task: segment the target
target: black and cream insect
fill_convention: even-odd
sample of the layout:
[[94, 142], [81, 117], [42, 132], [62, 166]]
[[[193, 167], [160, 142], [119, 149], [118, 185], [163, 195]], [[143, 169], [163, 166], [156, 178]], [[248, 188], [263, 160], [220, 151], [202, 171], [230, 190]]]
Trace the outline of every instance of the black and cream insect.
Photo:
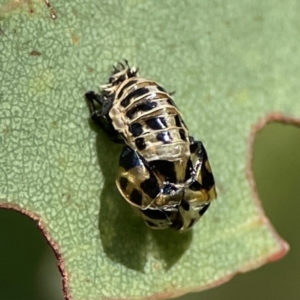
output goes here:
[[129, 66], [127, 60], [124, 64], [120, 63], [115, 67], [108, 84], [102, 86], [102, 90], [99, 95], [92, 91], [85, 94], [86, 99], [89, 106], [92, 120], [106, 132], [113, 141], [125, 144], [120, 157], [116, 184], [121, 194], [143, 218], [148, 226], [155, 229], [173, 228], [182, 231], [191, 228], [205, 212], [216, 195], [214, 179], [205, 149], [202, 143], [191, 137], [179, 111], [170, 94], [156, 82], [139, 77], [136, 68]]

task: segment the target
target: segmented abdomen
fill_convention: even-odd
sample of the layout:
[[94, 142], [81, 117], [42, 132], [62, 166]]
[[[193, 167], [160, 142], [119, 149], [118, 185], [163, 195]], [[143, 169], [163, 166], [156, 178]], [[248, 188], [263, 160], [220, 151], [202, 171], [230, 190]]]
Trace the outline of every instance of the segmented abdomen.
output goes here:
[[181, 118], [181, 116], [170, 95], [160, 86], [155, 82], [141, 78], [133, 77], [124, 81], [116, 91], [113, 105], [109, 114], [115, 129], [120, 132], [128, 145], [142, 155], [147, 161], [160, 160], [176, 161], [181, 159], [190, 155], [188, 134], [188, 130]]

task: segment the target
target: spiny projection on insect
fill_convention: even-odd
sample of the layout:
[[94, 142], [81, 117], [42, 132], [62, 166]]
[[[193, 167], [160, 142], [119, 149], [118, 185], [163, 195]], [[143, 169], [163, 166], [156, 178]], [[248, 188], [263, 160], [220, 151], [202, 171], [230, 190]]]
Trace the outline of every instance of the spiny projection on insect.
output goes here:
[[122, 195], [142, 217], [148, 226], [154, 229], [161, 229], [172, 228], [181, 231], [191, 228], [201, 217], [209, 207], [212, 200], [216, 197], [215, 182], [205, 149], [202, 143], [189, 136], [188, 128], [184, 122], [181, 115], [170, 94], [160, 85], [154, 81], [139, 77], [136, 68], [130, 67], [126, 59], [124, 64], [120, 62], [114, 69], [107, 85], [101, 86], [102, 90], [100, 94], [91, 91], [85, 94], [92, 120], [108, 134], [112, 141], [125, 144], [119, 160], [119, 167], [116, 182], [117, 187]]

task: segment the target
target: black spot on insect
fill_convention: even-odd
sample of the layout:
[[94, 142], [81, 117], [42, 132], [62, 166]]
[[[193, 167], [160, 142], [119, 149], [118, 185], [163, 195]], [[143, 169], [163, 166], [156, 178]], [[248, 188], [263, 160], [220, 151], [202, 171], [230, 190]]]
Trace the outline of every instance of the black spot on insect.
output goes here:
[[132, 119], [135, 114], [139, 111], [148, 111], [156, 107], [157, 105], [157, 103], [156, 102], [146, 101], [134, 107], [129, 110], [128, 110], [126, 114], [128, 118]]
[[201, 184], [197, 181], [194, 181], [189, 187], [190, 189], [194, 191], [198, 191], [203, 188]]
[[177, 188], [173, 185], [168, 183], [164, 185], [163, 190], [163, 194], [165, 195], [169, 195], [173, 192], [176, 192], [177, 190]]
[[167, 124], [165, 118], [161, 117], [156, 117], [158, 118], [153, 118], [146, 120], [146, 123], [149, 127], [150, 128], [155, 130], [167, 128]]
[[143, 150], [147, 147], [146, 146], [144, 138], [138, 138], [135, 140], [135, 144], [138, 149], [139, 150]]
[[208, 204], [207, 204], [200, 210], [199, 211], [199, 215], [202, 216], [203, 216], [207, 209], [209, 208], [210, 204], [209, 202]]
[[118, 93], [118, 97], [121, 97], [126, 89], [131, 86], [135, 84], [137, 81], [138, 80], [131, 80], [125, 84], [122, 88], [120, 92]]
[[126, 107], [129, 105], [131, 98], [130, 94], [129, 96], [128, 94], [121, 102], [121, 106]]
[[190, 207], [190, 206], [186, 201], [182, 200], [181, 202], [181, 206], [185, 211], [189, 211]]
[[214, 184], [215, 183], [214, 178], [211, 172], [209, 172], [205, 166], [205, 164], [202, 165], [201, 173], [202, 179], [202, 183], [205, 188], [209, 190]]
[[157, 88], [159, 90], [163, 92], [167, 93], [165, 89], [162, 87], [158, 85]]
[[195, 140], [193, 136], [189, 136], [189, 138], [188, 136], [190, 144], [194, 144], [195, 142]]
[[153, 199], [155, 198], [160, 191], [160, 189], [158, 185], [158, 183], [155, 177], [153, 176], [151, 176], [151, 177], [143, 181], [140, 185], [140, 186], [144, 193], [145, 193], [150, 197]]
[[128, 184], [128, 179], [125, 177], [121, 177], [120, 180], [120, 186], [122, 190], [125, 190]]
[[182, 127], [181, 121], [178, 115], [177, 115], [174, 117], [175, 121], [176, 127]]
[[149, 165], [151, 169], [158, 172], [163, 176], [165, 177], [165, 181], [173, 182], [173, 183], [177, 182], [175, 169], [174, 164], [174, 163], [169, 161], [163, 160], [157, 160], [149, 162]]
[[167, 131], [161, 131], [163, 132], [159, 132], [157, 135], [157, 139], [158, 141], [162, 141], [165, 144], [171, 143], [172, 139], [172, 138], [169, 132]]
[[119, 162], [119, 166], [123, 167], [125, 170], [126, 171], [134, 167], [141, 166], [143, 165], [143, 162], [136, 152], [131, 148], [127, 146], [125, 146], [121, 154]]
[[193, 143], [191, 144], [190, 145], [190, 150], [191, 154], [195, 154], [198, 148], [198, 143]]
[[167, 103], [171, 105], [176, 107], [175, 103], [174, 102], [171, 98], [168, 98], [167, 101]]
[[134, 137], [136, 137], [142, 134], [143, 133], [143, 129], [141, 124], [139, 123], [132, 123], [129, 127], [129, 131], [131, 132]]
[[126, 84], [124, 85], [122, 89], [124, 90], [125, 89], [129, 87], [130, 86], [134, 85], [137, 81], [138, 80], [131, 80]]
[[145, 94], [149, 92], [149, 89], [143, 87], [141, 88], [140, 88], [136, 90], [135, 90], [127, 95], [121, 102], [121, 104], [123, 107], [127, 107], [129, 105], [130, 101], [132, 98], [136, 98]]
[[147, 210], [141, 210], [143, 214], [151, 219], [162, 220], [166, 220], [171, 214], [171, 212], [167, 211], [155, 210], [149, 209], [145, 209]]
[[180, 136], [183, 141], [186, 141], [186, 135], [184, 129], [180, 129], [179, 132]]
[[196, 150], [195, 152], [198, 157], [201, 158], [202, 161], [206, 161], [208, 159], [206, 151], [201, 142], [198, 141], [196, 142], [197, 146]]
[[[130, 81], [122, 87], [122, 88], [118, 94], [119, 99], [121, 97], [122, 97], [123, 94], [125, 90], [129, 87], [133, 85], [138, 81], [136, 80], [132, 80]], [[125, 108], [127, 106], [126, 104]], [[122, 103], [121, 105], [123, 106]]]
[[136, 189], [135, 189], [131, 192], [130, 197], [130, 201], [134, 203], [139, 206], [141, 206], [142, 202], [142, 196], [140, 192]]

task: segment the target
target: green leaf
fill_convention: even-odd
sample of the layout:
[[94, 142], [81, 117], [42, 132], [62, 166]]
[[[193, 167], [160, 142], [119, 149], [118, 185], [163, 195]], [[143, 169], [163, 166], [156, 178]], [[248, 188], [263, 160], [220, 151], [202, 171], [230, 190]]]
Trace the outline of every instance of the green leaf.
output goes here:
[[[273, 1], [137, 1], [53, 1], [53, 11], [49, 10], [43, 1], [0, 1], [1, 92], [0, 97], [0, 205], [18, 210], [36, 219], [58, 257], [63, 276], [66, 299], [161, 299], [207, 288], [225, 281], [236, 273], [255, 268], [268, 261], [278, 259], [286, 253], [288, 246], [277, 236], [257, 203], [251, 169], [252, 145], [248, 143], [255, 124], [262, 125], [259, 121], [277, 119], [290, 122], [300, 115], [299, 86], [300, 55], [299, 38], [300, 22], [297, 14], [298, 2], [290, 0], [274, 5]], [[107, 81], [113, 63], [124, 58], [140, 68], [140, 75], [162, 83], [168, 91], [176, 90], [175, 100], [182, 111], [191, 134], [205, 143], [217, 183], [218, 197], [204, 217], [191, 231], [183, 234], [173, 231], [153, 231], [147, 228], [118, 193], [114, 183], [121, 147], [110, 142], [106, 136], [89, 122], [89, 114], [83, 97], [84, 93]], [[55, 20], [51, 18], [51, 13], [57, 16]]]

